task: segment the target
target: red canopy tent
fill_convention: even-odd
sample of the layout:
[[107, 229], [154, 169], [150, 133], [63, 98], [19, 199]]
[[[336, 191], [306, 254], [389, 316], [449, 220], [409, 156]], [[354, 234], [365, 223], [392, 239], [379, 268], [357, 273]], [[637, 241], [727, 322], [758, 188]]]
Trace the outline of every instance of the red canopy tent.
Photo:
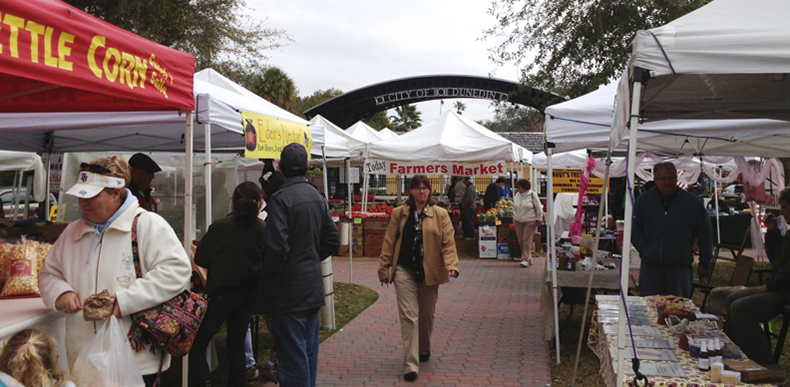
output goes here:
[[0, 0], [0, 102], [0, 112], [137, 111], [168, 110], [194, 110], [193, 90], [194, 56], [157, 44], [98, 19], [76, 8], [57, 0]]
[[[186, 156], [184, 225], [191, 225], [192, 179], [192, 113], [194, 109], [193, 80], [195, 60], [193, 56], [152, 42], [96, 18], [59, 0], [0, 0], [0, 112], [9, 113], [54, 112], [185, 111], [185, 148]], [[184, 230], [184, 246], [188, 249], [189, 233]], [[186, 381], [187, 368], [183, 367], [183, 377]]]

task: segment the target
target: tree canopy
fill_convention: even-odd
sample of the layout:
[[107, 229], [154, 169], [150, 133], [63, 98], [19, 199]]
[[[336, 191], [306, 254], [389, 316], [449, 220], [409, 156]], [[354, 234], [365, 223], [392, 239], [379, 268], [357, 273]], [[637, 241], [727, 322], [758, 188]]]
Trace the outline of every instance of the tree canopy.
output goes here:
[[496, 24], [485, 31], [485, 38], [497, 40], [504, 39], [490, 50], [490, 59], [499, 65], [511, 62], [522, 66], [522, 82], [547, 90], [575, 97], [594, 90], [599, 86], [615, 79], [623, 70], [630, 52], [629, 46], [637, 30], [652, 28], [665, 24], [702, 6], [711, 0], [493, 0], [489, 13], [495, 17]]
[[280, 47], [282, 43], [290, 41], [290, 37], [282, 30], [268, 27], [251, 17], [253, 11], [246, 6], [245, 0], [79, 0], [66, 0], [66, 2], [108, 22], [158, 43], [187, 52], [195, 56], [197, 70], [211, 67], [237, 81], [243, 81], [244, 77], [257, 73], [263, 68], [262, 63], [268, 58], [264, 52]]
[[262, 72], [253, 76], [248, 89], [261, 97], [283, 109], [293, 112], [296, 105], [298, 91], [293, 80], [282, 70], [277, 67], [272, 66], [267, 68]]
[[421, 113], [417, 110], [415, 105], [407, 104], [405, 105], [399, 106], [394, 109], [396, 116], [392, 117], [391, 121], [394, 126], [394, 130], [400, 132], [407, 132], [419, 127], [421, 123]]
[[305, 118], [304, 112], [326, 101], [343, 94], [342, 91], [334, 88], [330, 88], [326, 90], [317, 90], [312, 95], [305, 97], [297, 96], [296, 102], [295, 113]]
[[543, 132], [543, 116], [540, 112], [532, 108], [516, 105], [509, 105], [507, 106], [498, 106], [495, 113], [495, 117], [489, 121], [482, 121], [478, 123], [495, 132]]

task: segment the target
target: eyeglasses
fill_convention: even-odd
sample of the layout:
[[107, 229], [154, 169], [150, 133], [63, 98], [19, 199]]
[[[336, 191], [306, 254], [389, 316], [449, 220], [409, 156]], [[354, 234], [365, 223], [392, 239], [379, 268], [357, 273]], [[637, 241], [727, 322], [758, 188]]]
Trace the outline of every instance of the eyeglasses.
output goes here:
[[110, 170], [100, 165], [95, 164], [85, 163], [84, 162], [80, 164], [80, 171], [86, 171], [94, 173], [103, 174], [108, 175], [112, 173]]
[[430, 188], [426, 187], [415, 187], [411, 189], [414, 189], [412, 190], [421, 191], [430, 191]]

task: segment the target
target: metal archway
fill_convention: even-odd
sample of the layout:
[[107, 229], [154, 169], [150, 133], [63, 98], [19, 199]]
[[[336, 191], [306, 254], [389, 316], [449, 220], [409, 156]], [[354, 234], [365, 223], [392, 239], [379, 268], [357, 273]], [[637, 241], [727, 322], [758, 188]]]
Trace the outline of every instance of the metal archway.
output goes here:
[[318, 114], [342, 128], [346, 128], [361, 120], [366, 119], [378, 112], [387, 110], [402, 105], [433, 100], [450, 99], [486, 99], [496, 101], [504, 101], [532, 107], [542, 112], [546, 106], [565, 101], [565, 98], [552, 93], [522, 85], [518, 83], [493, 78], [458, 75], [434, 75], [399, 79], [380, 83], [354, 90], [324, 102], [304, 112], [308, 119]]

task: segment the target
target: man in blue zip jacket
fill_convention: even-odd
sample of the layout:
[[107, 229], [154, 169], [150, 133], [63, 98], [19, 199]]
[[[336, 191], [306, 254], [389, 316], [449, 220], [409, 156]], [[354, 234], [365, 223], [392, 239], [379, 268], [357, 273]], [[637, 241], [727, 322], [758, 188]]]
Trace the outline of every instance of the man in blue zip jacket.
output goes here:
[[264, 270], [262, 306], [263, 312], [271, 314], [271, 328], [278, 360], [278, 374], [280, 385], [284, 387], [308, 387], [316, 385], [319, 341], [319, 310], [324, 304], [324, 292], [321, 262], [337, 250], [340, 244], [338, 231], [332, 218], [326, 201], [305, 177], [307, 166], [307, 151], [300, 143], [291, 143], [281, 151], [280, 168], [284, 182], [267, 202], [266, 251], [263, 263]]
[[664, 295], [670, 294], [690, 298], [692, 294], [693, 276], [692, 270], [694, 242], [696, 238], [699, 249], [698, 275], [703, 279], [709, 276], [712, 253], [712, 232], [707, 212], [699, 198], [688, 192], [677, 188], [677, 171], [675, 165], [669, 162], [654, 165], [654, 180], [657, 185], [640, 196], [635, 203], [631, 242], [640, 253], [641, 261], [639, 284], [642, 296], [659, 294]]

